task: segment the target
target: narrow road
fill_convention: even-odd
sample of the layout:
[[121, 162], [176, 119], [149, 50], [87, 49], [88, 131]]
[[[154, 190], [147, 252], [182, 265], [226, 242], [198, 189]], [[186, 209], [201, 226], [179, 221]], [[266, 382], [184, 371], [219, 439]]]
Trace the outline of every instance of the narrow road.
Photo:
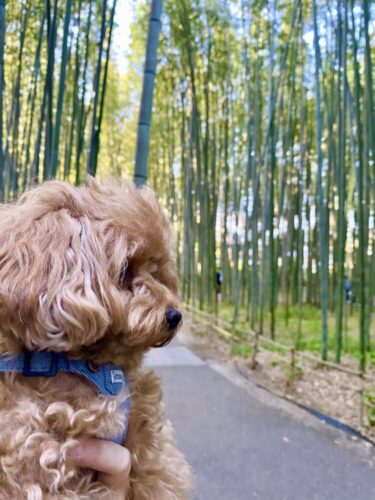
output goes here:
[[193, 498], [197, 500], [247, 500], [255, 498], [267, 500], [375, 500], [375, 484], [374, 451], [343, 433], [326, 425], [293, 405], [269, 394], [246, 381], [229, 366], [202, 360], [184, 345], [175, 343], [162, 349], [151, 351], [145, 365], [151, 367], [163, 378], [167, 415], [174, 425], [178, 443], [194, 470], [197, 486]]

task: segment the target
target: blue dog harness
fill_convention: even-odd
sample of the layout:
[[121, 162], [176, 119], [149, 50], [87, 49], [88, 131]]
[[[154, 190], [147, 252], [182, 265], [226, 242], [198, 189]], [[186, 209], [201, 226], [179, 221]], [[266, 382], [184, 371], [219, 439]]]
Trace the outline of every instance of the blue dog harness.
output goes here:
[[124, 430], [120, 435], [109, 439], [112, 441], [121, 444], [125, 441], [127, 430], [127, 418], [130, 408], [131, 399], [128, 388], [128, 381], [122, 369], [116, 365], [108, 364], [97, 365], [93, 366], [88, 362], [84, 360], [69, 359], [65, 353], [61, 352], [39, 351], [30, 351], [26, 350], [18, 355], [0, 355], [0, 372], [7, 373], [19, 373], [26, 377], [52, 377], [57, 375], [57, 373], [67, 373], [79, 375], [84, 378], [94, 386], [101, 395], [112, 397], [117, 396], [123, 389], [127, 388], [127, 395], [124, 401], [120, 404], [119, 409], [124, 411], [126, 415], [126, 422]]

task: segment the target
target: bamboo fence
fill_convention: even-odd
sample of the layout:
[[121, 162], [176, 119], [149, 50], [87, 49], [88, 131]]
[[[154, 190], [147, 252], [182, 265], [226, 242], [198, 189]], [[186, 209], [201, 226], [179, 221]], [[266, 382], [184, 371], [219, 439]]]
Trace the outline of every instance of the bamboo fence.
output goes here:
[[235, 328], [229, 323], [205, 311], [200, 310], [189, 304], [184, 304], [185, 311], [190, 316], [192, 325], [197, 324], [204, 325], [207, 330], [212, 329], [227, 341], [234, 342], [238, 339], [238, 333], [248, 341], [252, 348], [249, 366], [252, 370], [256, 369], [259, 352], [267, 352], [272, 347], [278, 350], [272, 351], [272, 355], [283, 361], [289, 368], [285, 373], [284, 385], [282, 390], [272, 385], [261, 383], [263, 387], [279, 396], [286, 397], [295, 402], [300, 401], [295, 390], [297, 377], [297, 366], [301, 367], [304, 373], [311, 372], [315, 378], [327, 380], [327, 373], [323, 370], [332, 370], [345, 374], [350, 377], [351, 383], [340, 381], [339, 388], [352, 393], [353, 397], [357, 402], [358, 410], [357, 415], [356, 428], [361, 431], [370, 425], [366, 416], [366, 409], [370, 406], [363, 395], [375, 386], [375, 378], [368, 374], [334, 362], [325, 360], [311, 353], [296, 350], [294, 346], [286, 345], [258, 333], [250, 329], [246, 330]]

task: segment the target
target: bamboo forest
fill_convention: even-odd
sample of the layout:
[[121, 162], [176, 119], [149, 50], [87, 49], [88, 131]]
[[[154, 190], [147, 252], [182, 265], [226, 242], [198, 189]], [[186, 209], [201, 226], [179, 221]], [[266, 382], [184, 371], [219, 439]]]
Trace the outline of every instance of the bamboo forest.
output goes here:
[[[176, 254], [184, 302], [226, 320], [234, 326], [243, 325], [272, 339], [292, 343], [296, 348], [318, 351], [324, 360], [340, 361], [344, 354], [353, 353], [362, 372], [374, 360], [375, 242], [375, 110], [374, 106], [375, 6], [370, 0], [165, 0], [161, 19], [148, 160], [148, 185], [156, 191], [174, 226]], [[106, 0], [0, 0], [0, 191], [3, 202], [15, 200], [24, 190], [47, 179], [56, 178], [80, 185], [90, 174], [100, 179], [133, 177], [147, 35], [151, 2]], [[128, 32], [126, 47], [120, 15], [126, 3]]]

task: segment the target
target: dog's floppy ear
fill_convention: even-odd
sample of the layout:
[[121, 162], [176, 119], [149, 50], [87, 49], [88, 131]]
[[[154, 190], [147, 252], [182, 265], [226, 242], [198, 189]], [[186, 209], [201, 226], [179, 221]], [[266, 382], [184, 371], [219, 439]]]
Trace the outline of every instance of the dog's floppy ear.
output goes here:
[[15, 206], [4, 206], [0, 211], [0, 327], [3, 332], [12, 332], [29, 349], [49, 349], [59, 351], [68, 350], [81, 345], [89, 345], [101, 337], [110, 323], [107, 307], [106, 286], [106, 268], [104, 254], [94, 233], [90, 221], [79, 201], [79, 190], [65, 184], [52, 182], [36, 189], [27, 195]]

